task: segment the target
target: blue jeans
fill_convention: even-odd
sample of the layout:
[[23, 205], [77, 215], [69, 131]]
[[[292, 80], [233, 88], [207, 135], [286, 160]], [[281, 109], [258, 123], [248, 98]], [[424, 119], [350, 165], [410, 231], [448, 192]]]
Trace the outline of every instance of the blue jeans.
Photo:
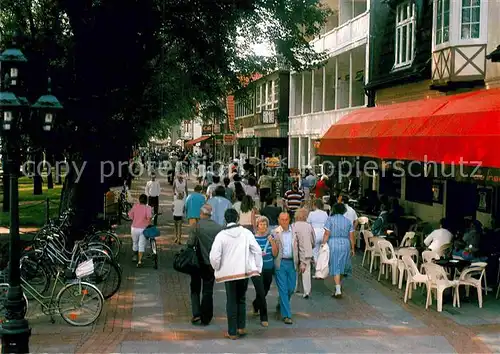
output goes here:
[[295, 290], [297, 275], [294, 266], [293, 260], [286, 259], [282, 259], [280, 265], [280, 269], [277, 269], [275, 277], [279, 295], [280, 310], [283, 318], [291, 318], [292, 316], [290, 303], [291, 297]]

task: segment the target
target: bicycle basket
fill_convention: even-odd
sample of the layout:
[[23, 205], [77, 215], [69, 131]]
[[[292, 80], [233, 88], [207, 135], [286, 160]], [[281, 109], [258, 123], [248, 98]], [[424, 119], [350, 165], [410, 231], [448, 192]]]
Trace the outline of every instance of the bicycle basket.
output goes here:
[[94, 273], [94, 264], [92, 259], [91, 258], [90, 260], [80, 263], [77, 268], [75, 272], [75, 274], [77, 278], [81, 278], [89, 275], [93, 273]]
[[159, 236], [160, 234], [160, 232], [158, 228], [157, 227], [153, 225], [149, 225], [143, 232], [143, 235], [147, 238], [155, 238]]

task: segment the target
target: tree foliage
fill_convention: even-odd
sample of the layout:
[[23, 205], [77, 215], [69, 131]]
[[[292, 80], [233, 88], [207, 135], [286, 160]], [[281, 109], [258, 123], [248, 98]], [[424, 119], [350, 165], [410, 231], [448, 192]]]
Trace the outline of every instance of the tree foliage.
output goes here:
[[[30, 100], [45, 92], [47, 75], [52, 78], [53, 92], [66, 107], [56, 122], [56, 137], [50, 140], [53, 151], [65, 151], [70, 159], [82, 161], [122, 160], [128, 158], [132, 146], [143, 141], [152, 134], [164, 135], [168, 128], [185, 119], [192, 119], [201, 102], [203, 107], [220, 106], [220, 98], [239, 89], [242, 84], [240, 78], [259, 72], [264, 73], [278, 67], [301, 70], [310, 62], [321, 60], [323, 54], [314, 52], [305, 39], [317, 33], [329, 12], [320, 6], [318, 0], [3, 0], [0, 3], [0, 34], [3, 47], [7, 46], [15, 29], [20, 29], [23, 34], [20, 44], [30, 63], [24, 69], [26, 89]], [[265, 41], [273, 44], [276, 56], [258, 57], [249, 50], [254, 43]], [[94, 179], [88, 186], [99, 182]]]

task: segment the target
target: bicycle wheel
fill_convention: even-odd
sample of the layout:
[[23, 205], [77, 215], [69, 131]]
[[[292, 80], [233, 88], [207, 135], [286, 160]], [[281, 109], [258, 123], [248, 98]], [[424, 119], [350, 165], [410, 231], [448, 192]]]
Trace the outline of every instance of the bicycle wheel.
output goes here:
[[157, 247], [156, 242], [154, 238], [153, 237], [150, 241], [151, 243], [152, 255], [154, 266], [153, 264], [154, 269], [157, 269], [158, 267], [158, 260]]
[[[0, 323], [2, 323], [6, 320], [5, 316], [6, 314], [6, 310], [5, 305], [7, 301], [7, 297], [9, 288], [9, 284], [5, 283], [1, 283], [0, 286]], [[23, 318], [26, 314], [28, 309], [28, 300], [25, 294], [23, 293], [24, 304], [23, 311]]]
[[86, 249], [97, 249], [102, 251], [108, 255], [110, 259], [113, 259], [114, 261], [114, 255], [111, 249], [105, 243], [99, 242], [90, 242], [86, 244]]
[[104, 299], [108, 299], [112, 297], [120, 288], [122, 279], [121, 274], [121, 270], [117, 263], [108, 259], [102, 258], [94, 259], [94, 273], [81, 279], [95, 285], [103, 293]]
[[66, 285], [58, 294], [56, 300], [58, 312], [67, 323], [74, 326], [86, 326], [95, 322], [99, 317], [103, 309], [104, 299], [102, 294], [95, 285], [79, 281]]
[[[50, 271], [44, 266], [40, 257], [40, 252], [33, 251], [24, 255], [20, 260], [20, 268], [21, 278], [25, 281], [37, 291], [41, 294], [43, 294], [47, 291], [49, 287], [51, 282], [51, 278]], [[31, 301], [33, 299], [30, 295]]]
[[116, 234], [109, 231], [99, 231], [93, 234], [88, 237], [89, 242], [101, 242], [110, 248], [113, 254], [113, 258], [117, 259], [119, 255], [121, 248], [121, 242], [119, 238]]

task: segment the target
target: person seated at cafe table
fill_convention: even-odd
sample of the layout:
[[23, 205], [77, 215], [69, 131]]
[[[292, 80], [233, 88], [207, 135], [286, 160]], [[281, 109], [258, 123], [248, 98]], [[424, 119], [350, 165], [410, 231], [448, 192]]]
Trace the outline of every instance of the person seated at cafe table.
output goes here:
[[481, 223], [477, 220], [472, 220], [470, 224], [469, 228], [465, 233], [463, 237], [463, 241], [468, 248], [470, 248], [473, 252], [477, 252], [479, 249], [481, 236], [483, 233], [483, 228]]
[[442, 218], [440, 221], [440, 228], [433, 231], [425, 238], [424, 243], [430, 250], [436, 252], [440, 250], [443, 245], [451, 243], [453, 239], [453, 234], [449, 230], [449, 226], [446, 218]]
[[374, 236], [385, 236], [388, 226], [388, 213], [387, 208], [385, 204], [380, 205], [380, 213], [376, 220], [375, 221], [372, 226], [372, 232]]

